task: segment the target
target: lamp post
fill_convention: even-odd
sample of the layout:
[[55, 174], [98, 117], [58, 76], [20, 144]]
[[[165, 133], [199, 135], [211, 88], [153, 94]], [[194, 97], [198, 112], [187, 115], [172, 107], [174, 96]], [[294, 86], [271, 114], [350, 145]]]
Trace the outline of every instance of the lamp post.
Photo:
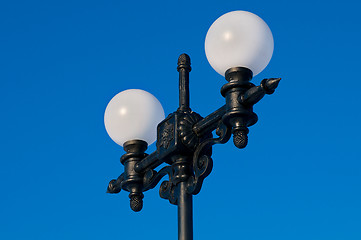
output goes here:
[[[266, 94], [272, 94], [278, 85], [280, 78], [263, 79], [258, 87], [250, 82], [254, 76], [261, 72], [268, 64], [272, 56], [274, 43], [272, 34], [266, 23], [256, 15], [245, 11], [235, 11], [223, 15], [214, 22], [208, 31], [205, 42], [205, 49], [207, 58], [212, 67], [220, 74], [224, 76], [227, 82], [221, 89], [221, 93], [225, 100], [225, 105], [214, 111], [204, 118], [189, 108], [189, 74], [191, 68], [189, 55], [183, 54], [179, 56], [177, 69], [179, 73], [179, 108], [164, 119], [164, 111], [158, 100], [152, 95], [142, 90], [134, 89], [124, 91], [116, 95], [109, 103], [105, 112], [105, 126], [110, 137], [118, 144], [123, 147], [126, 152], [121, 158], [121, 162], [124, 166], [124, 172], [116, 179], [111, 180], [107, 188], [107, 193], [119, 193], [122, 189], [129, 192], [131, 210], [137, 212], [143, 208], [143, 192], [155, 188], [165, 175], [169, 178], [161, 183], [159, 192], [161, 198], [168, 199], [170, 203], [178, 206], [178, 240], [193, 240], [192, 196], [199, 193], [204, 179], [210, 174], [213, 164], [212, 157], [212, 145], [227, 143], [233, 134], [234, 145], [238, 148], [246, 147], [248, 140], [248, 128], [256, 123], [258, 119], [253, 110], [253, 105], [263, 98]], [[157, 150], [149, 155], [145, 153], [148, 145], [156, 141]], [[163, 164], [166, 165], [158, 171], [154, 169]], [[213, 130], [217, 136], [213, 138]]]

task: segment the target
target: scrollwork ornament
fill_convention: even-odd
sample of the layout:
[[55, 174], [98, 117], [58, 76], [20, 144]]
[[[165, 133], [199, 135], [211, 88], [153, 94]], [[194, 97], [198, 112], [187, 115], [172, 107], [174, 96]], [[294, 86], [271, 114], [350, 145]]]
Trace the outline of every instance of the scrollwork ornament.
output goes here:
[[163, 181], [161, 185], [159, 191], [160, 197], [164, 199], [168, 199], [171, 204], [177, 205], [178, 199], [178, 195], [176, 194], [178, 191], [178, 185], [174, 185], [171, 181]]
[[216, 138], [210, 138], [203, 141], [197, 148], [193, 156], [193, 164], [194, 176], [191, 176], [188, 181], [188, 187], [187, 189], [188, 193], [195, 195], [199, 193], [201, 189], [203, 181], [210, 173], [213, 167], [213, 161], [209, 154], [207, 154], [207, 149], [211, 148], [212, 145], [217, 144], [221, 144], [225, 143], [230, 139], [231, 135], [231, 128], [226, 126], [221, 120], [215, 133], [220, 137]]
[[119, 193], [121, 191], [124, 179], [124, 174], [122, 174], [116, 179], [114, 179], [109, 182], [107, 189], [107, 193], [116, 194], [114, 193]]
[[165, 175], [168, 175], [170, 180], [171, 178], [172, 180], [172, 171], [171, 166], [167, 166], [165, 167], [164, 167], [158, 172], [154, 170], [150, 169], [145, 172], [143, 179], [143, 191], [146, 191], [155, 187]]
[[174, 179], [173, 173], [172, 166], [167, 166], [158, 171], [157, 173], [157, 171], [150, 169], [149, 170], [145, 172], [143, 180], [143, 191], [146, 191], [155, 187], [165, 175], [168, 175], [169, 179], [169, 181], [163, 181], [160, 187], [159, 193], [161, 198], [170, 200], [169, 201], [169, 202], [176, 205], [177, 203], [176, 186], [173, 182], [173, 177]]
[[220, 121], [216, 130], [216, 134], [220, 137], [215, 139], [214, 140], [214, 144], [222, 144], [227, 143], [231, 136], [231, 128], [227, 126], [222, 122], [224, 121]]

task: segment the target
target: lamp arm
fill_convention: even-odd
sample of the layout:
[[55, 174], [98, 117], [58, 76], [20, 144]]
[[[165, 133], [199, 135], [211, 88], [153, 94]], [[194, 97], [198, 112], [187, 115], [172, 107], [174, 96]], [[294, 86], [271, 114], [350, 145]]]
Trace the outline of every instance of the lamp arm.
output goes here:
[[269, 79], [264, 79], [262, 80], [260, 85], [259, 86], [255, 86], [249, 89], [243, 94], [239, 97], [238, 101], [242, 104], [249, 106], [253, 105], [260, 101], [265, 95], [266, 94], [273, 94], [278, 85], [281, 78], [271, 78]]
[[150, 154], [144, 158], [134, 166], [136, 167], [134, 168], [136, 172], [141, 173], [147, 170], [148, 169], [154, 169], [160, 165], [164, 162], [163, 159], [159, 159], [157, 151], [154, 151], [154, 152]]
[[194, 125], [192, 129], [195, 134], [199, 137], [201, 137], [210, 133], [216, 129], [217, 129], [219, 122], [222, 118], [223, 116], [226, 112], [226, 105], [224, 105], [201, 120], [199, 121], [195, 124]]

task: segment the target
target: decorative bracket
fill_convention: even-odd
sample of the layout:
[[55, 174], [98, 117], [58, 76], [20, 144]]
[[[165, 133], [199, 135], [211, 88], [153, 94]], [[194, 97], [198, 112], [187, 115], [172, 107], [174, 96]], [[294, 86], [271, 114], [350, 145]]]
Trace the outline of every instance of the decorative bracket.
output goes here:
[[194, 153], [193, 158], [193, 166], [194, 176], [191, 176], [188, 181], [188, 185], [187, 192], [191, 194], [195, 195], [199, 193], [201, 189], [203, 181], [211, 172], [213, 167], [213, 161], [211, 157], [211, 147], [215, 144], [221, 144], [225, 143], [230, 139], [231, 135], [231, 128], [226, 126], [222, 121], [220, 121], [216, 131], [216, 134], [220, 137], [216, 138], [209, 138], [203, 141], [197, 148]]

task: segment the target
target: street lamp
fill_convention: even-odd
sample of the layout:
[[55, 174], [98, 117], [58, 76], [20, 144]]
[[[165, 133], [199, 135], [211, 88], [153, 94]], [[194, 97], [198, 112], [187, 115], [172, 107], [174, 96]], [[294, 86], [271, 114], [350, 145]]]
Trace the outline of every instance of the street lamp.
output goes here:
[[[212, 67], [228, 81], [221, 89], [221, 93], [225, 99], [226, 104], [204, 118], [190, 109], [189, 104], [189, 73], [191, 69], [189, 56], [185, 54], [180, 55], [177, 69], [179, 73], [179, 108], [164, 119], [164, 111], [158, 100], [152, 95], [142, 90], [134, 89], [124, 91], [116, 95], [109, 103], [106, 109], [104, 118], [106, 129], [110, 137], [118, 144], [123, 147], [126, 152], [121, 158], [121, 162], [124, 166], [124, 172], [116, 179], [111, 180], [107, 188], [107, 193], [119, 193], [122, 189], [129, 192], [131, 210], [138, 212], [143, 208], [143, 192], [153, 188], [167, 175], [169, 179], [161, 183], [159, 192], [161, 197], [178, 206], [178, 240], [193, 240], [192, 196], [198, 194], [202, 186], [203, 180], [210, 174], [213, 164], [212, 157], [212, 145], [227, 143], [233, 134], [234, 145], [239, 148], [246, 147], [248, 140], [248, 128], [256, 123], [258, 119], [257, 115], [253, 112], [253, 105], [263, 98], [266, 94], [272, 94], [278, 85], [280, 78], [263, 79], [258, 87], [252, 84], [251, 79], [266, 67], [272, 56], [274, 43], [272, 34], [266, 23], [255, 14], [244, 11], [234, 11], [223, 15], [214, 22], [208, 31], [205, 42], [205, 49], [207, 58]], [[145, 153], [148, 146], [156, 140], [157, 149], [149, 155]], [[167, 165], [157, 171], [153, 170], [163, 164]], [[213, 130], [219, 137], [213, 137]]]

